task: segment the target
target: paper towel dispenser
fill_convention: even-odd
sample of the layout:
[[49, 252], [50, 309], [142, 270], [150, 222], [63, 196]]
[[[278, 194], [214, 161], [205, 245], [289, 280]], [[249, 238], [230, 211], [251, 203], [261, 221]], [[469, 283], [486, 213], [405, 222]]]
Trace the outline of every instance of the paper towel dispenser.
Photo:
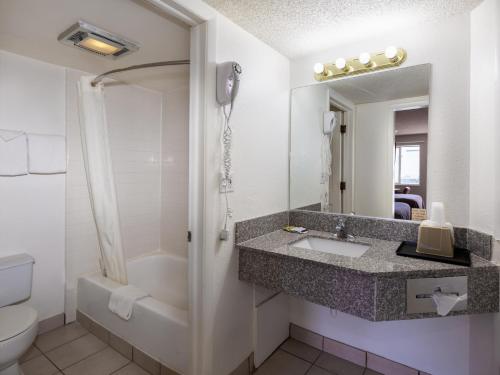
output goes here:
[[[457, 300], [452, 305], [451, 311], [462, 311], [467, 309], [467, 276], [459, 276], [455, 277], [435, 278], [411, 279], [407, 280], [407, 314], [418, 313], [426, 313], [430, 312], [437, 313], [437, 307], [434, 299], [438, 300], [444, 296], [449, 300]], [[445, 300], [443, 303], [450, 302]]]

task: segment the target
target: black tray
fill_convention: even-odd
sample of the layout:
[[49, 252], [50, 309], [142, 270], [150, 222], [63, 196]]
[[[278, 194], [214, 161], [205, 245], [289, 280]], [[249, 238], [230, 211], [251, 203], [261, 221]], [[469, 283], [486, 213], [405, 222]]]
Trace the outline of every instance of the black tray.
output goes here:
[[470, 252], [469, 250], [455, 247], [454, 252], [454, 257], [452, 258], [420, 253], [416, 252], [417, 243], [412, 241], [403, 241], [395, 253], [400, 256], [411, 257], [445, 263], [453, 264], [470, 267], [471, 265]]

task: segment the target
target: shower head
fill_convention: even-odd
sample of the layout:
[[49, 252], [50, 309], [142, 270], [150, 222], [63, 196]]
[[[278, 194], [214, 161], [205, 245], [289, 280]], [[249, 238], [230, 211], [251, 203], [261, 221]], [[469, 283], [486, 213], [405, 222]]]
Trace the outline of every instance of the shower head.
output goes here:
[[138, 50], [140, 45], [122, 37], [104, 30], [80, 20], [69, 28], [59, 35], [58, 40], [62, 43], [71, 46], [76, 47], [109, 59], [115, 59], [129, 54]]

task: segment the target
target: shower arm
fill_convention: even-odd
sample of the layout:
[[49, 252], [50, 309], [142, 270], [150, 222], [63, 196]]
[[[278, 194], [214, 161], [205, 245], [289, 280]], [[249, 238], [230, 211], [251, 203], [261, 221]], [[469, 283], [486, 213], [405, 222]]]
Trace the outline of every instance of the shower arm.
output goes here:
[[133, 65], [128, 67], [111, 70], [99, 75], [91, 82], [91, 86], [94, 87], [99, 83], [107, 76], [111, 74], [127, 71], [139, 69], [150, 68], [164, 66], [188, 65], [189, 65], [191, 60], [174, 60], [172, 61], [165, 61], [135, 65]]

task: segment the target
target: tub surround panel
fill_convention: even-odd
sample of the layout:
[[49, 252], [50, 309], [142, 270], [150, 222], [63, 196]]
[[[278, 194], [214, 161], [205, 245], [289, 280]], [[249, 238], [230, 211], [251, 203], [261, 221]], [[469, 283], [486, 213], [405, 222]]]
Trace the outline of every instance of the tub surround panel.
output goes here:
[[[347, 232], [355, 236], [368, 237], [392, 241], [417, 241], [419, 222], [371, 217], [362, 216], [299, 210], [291, 210], [289, 213], [289, 219], [290, 225], [301, 226], [315, 230], [329, 232], [334, 232], [339, 219], [344, 217], [346, 226]], [[489, 260], [491, 260], [493, 236], [472, 229], [460, 227], [454, 227], [455, 242], [457, 247], [469, 249], [472, 253]]]
[[[289, 233], [279, 229], [236, 244], [239, 251], [239, 279], [274, 290], [278, 290], [297, 297], [372, 321], [397, 320], [436, 317], [437, 313], [410, 314], [406, 313], [406, 280], [416, 278], [434, 278], [460, 276], [468, 276], [468, 310], [451, 312], [452, 315], [498, 312], [499, 276], [497, 266], [476, 254], [472, 254], [472, 268], [399, 256], [395, 252], [401, 241], [417, 235], [418, 223], [347, 216], [347, 232], [356, 234], [356, 242], [368, 244], [370, 248], [359, 259], [295, 247], [294, 242], [308, 236], [330, 238], [340, 215], [290, 211], [290, 223], [316, 229], [306, 234]], [[262, 233], [265, 227], [272, 229], [278, 224], [268, 216], [263, 220], [254, 220], [238, 223], [236, 227], [240, 229], [248, 223], [253, 227], [243, 233], [247, 235], [235, 238], [248, 238], [250, 233]], [[468, 229], [458, 230], [460, 242], [468, 237]], [[489, 236], [476, 231], [477, 245]]]

